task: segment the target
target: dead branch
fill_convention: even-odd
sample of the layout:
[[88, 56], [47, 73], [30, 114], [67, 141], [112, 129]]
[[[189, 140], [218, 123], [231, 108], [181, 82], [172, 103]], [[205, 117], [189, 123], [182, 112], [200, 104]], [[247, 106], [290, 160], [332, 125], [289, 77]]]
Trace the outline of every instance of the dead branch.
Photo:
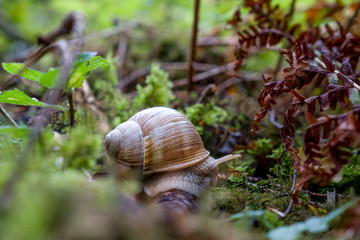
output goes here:
[[262, 81], [262, 79], [261, 74], [257, 73], [253, 73], [249, 72], [250, 73], [246, 73], [242, 72], [244, 73], [239, 77], [233, 77], [226, 80], [217, 86], [218, 91], [221, 92], [234, 85], [236, 85], [244, 82], [261, 81]]
[[[140, 78], [144, 77], [150, 73], [150, 67], [145, 67], [140, 69], [133, 72], [121, 80], [119, 81], [118, 88], [122, 91], [124, 91], [128, 85]], [[187, 63], [183, 62], [171, 62], [167, 63], [162, 63], [160, 64], [160, 68], [166, 71], [177, 70], [186, 70], [187, 68]], [[194, 70], [199, 71], [208, 71], [208, 70], [216, 67], [217, 65], [202, 63], [193, 63]]]
[[199, 12], [200, 6], [200, 0], [193, 0], [195, 1], [194, 14], [194, 18], [192, 28], [192, 33], [189, 51], [188, 65], [187, 78], [188, 83], [187, 87], [187, 91], [190, 92], [192, 90], [193, 86], [193, 67], [192, 65], [195, 59], [196, 55], [196, 43], [198, 31]]
[[206, 37], [198, 41], [197, 46], [203, 47], [212, 46], [222, 46], [236, 45], [238, 42], [238, 38], [236, 37], [214, 37], [210, 36], [212, 37]]
[[209, 84], [201, 93], [199, 97], [196, 102], [197, 103], [202, 103], [207, 96], [214, 93], [215, 91], [216, 93], [216, 85], [214, 84]]
[[[192, 81], [195, 83], [209, 78], [220, 74], [226, 72], [231, 71], [233, 70], [235, 66], [235, 62], [231, 62], [231, 63], [213, 68], [205, 72], [197, 74], [192, 77]], [[174, 83], [175, 88], [178, 87], [185, 86], [187, 83], [187, 79], [182, 79], [175, 81], [175, 85]]]

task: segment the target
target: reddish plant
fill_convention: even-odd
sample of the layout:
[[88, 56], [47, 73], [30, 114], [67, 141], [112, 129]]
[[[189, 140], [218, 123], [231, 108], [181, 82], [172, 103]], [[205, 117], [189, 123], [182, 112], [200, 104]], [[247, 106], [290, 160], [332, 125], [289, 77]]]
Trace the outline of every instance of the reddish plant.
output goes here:
[[[256, 25], [249, 25], [249, 30], [238, 31], [239, 44], [236, 54], [238, 61], [237, 68], [238, 70], [247, 56], [249, 47], [273, 47], [279, 45], [279, 43], [286, 44], [286, 48], [278, 51], [285, 58], [288, 66], [283, 69], [283, 79], [272, 81], [272, 78], [263, 76], [264, 84], [258, 98], [260, 110], [256, 115], [253, 124], [252, 130], [254, 134], [258, 132], [260, 123], [276, 102], [277, 98], [287, 95], [292, 96], [292, 100], [283, 115], [283, 125], [279, 132], [283, 142], [292, 159], [295, 170], [299, 175], [293, 188], [292, 196], [295, 203], [299, 203], [296, 193], [306, 187], [310, 180], [324, 184], [328, 183], [334, 175], [338, 173], [352, 155], [348, 148], [360, 148], [360, 106], [355, 104], [360, 102], [360, 71], [356, 71], [360, 55], [360, 37], [346, 31], [339, 22], [336, 26], [324, 25], [317, 27], [312, 27], [296, 35], [299, 26], [288, 26], [293, 8], [289, 14], [285, 14], [276, 7], [271, 7], [270, 0], [248, 0], [243, 4], [250, 9], [250, 13], [255, 14]], [[305, 131], [303, 145], [306, 159], [301, 159], [298, 153], [298, 149], [293, 146], [296, 128], [295, 124], [297, 117], [301, 112], [305, 115], [308, 125]], [[312, 91], [303, 97], [303, 89], [318, 88], [322, 90], [321, 94], [311, 96]], [[331, 115], [322, 113], [327, 109], [334, 110], [340, 115]], [[236, 21], [242, 21], [240, 17], [234, 17], [230, 24], [236, 25]]]

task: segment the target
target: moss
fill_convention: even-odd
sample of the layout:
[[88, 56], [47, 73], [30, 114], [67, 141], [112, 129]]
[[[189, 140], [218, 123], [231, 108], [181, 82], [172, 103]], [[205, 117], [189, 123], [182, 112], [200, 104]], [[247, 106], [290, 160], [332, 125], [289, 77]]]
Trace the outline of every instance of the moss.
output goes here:
[[212, 196], [214, 197], [215, 201], [216, 208], [227, 213], [232, 213], [239, 212], [245, 209], [245, 207], [249, 204], [251, 204], [251, 198], [254, 197], [250, 195], [250, 192], [241, 188], [234, 188], [223, 187], [219, 188], [216, 188], [212, 190]]
[[217, 106], [216, 106], [214, 101], [211, 101], [211, 102], [203, 104], [202, 103], [198, 103], [186, 108], [184, 113], [187, 118], [192, 122], [200, 134], [201, 135], [205, 134], [204, 133], [204, 125], [207, 125], [215, 127], [219, 126], [219, 124], [224, 122], [227, 119], [228, 115], [226, 111], [221, 108]]
[[75, 169], [82, 169], [91, 170], [95, 168], [96, 163], [96, 159], [100, 157], [102, 149], [103, 136], [96, 134], [92, 134], [89, 129], [81, 126], [77, 126], [70, 131], [68, 135], [61, 136], [56, 152], [58, 156], [56, 162], [57, 166], [62, 169], [72, 168]]
[[152, 65], [150, 75], [148, 75], [145, 81], [146, 84], [143, 88], [139, 83], [136, 87], [137, 91], [137, 96], [133, 100], [133, 104], [131, 108], [131, 113], [133, 114], [142, 109], [150, 107], [161, 106], [167, 106], [170, 102], [170, 101], [174, 99], [174, 96], [171, 90], [172, 86], [173, 86], [172, 82], [168, 80], [168, 74], [162, 70], [156, 65]]

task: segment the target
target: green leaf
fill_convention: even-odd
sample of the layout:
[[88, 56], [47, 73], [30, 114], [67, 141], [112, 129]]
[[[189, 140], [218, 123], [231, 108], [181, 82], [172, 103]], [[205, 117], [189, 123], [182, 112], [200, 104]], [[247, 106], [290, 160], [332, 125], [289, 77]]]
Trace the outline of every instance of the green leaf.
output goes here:
[[72, 73], [68, 83], [68, 89], [74, 88], [81, 87], [83, 82], [86, 78], [86, 77], [89, 72], [90, 71], [95, 69], [99, 67], [109, 68], [109, 65], [107, 61], [99, 56], [97, 56], [89, 57], [97, 53], [87, 52], [87, 54], [83, 53], [79, 55], [78, 54], [78, 59], [76, 60], [75, 67]]
[[86, 78], [87, 70], [86, 63], [81, 63], [81, 64], [77, 66], [77, 67], [71, 75], [71, 76], [68, 83], [68, 89], [74, 88], [81, 87], [83, 82]]
[[321, 217], [312, 217], [302, 222], [297, 223], [287, 226], [279, 227], [269, 231], [267, 235], [270, 240], [295, 240], [300, 238], [304, 232], [315, 233], [319, 233], [324, 232], [328, 230], [329, 223], [341, 214], [350, 207], [355, 204], [356, 200], [353, 200], [334, 210], [325, 216]]
[[29, 80], [35, 81], [39, 81], [39, 79], [45, 74], [41, 72], [34, 70], [30, 68], [26, 67], [26, 65], [21, 63], [2, 63], [2, 67], [8, 72], [15, 75], [18, 75], [25, 78]]
[[67, 108], [57, 105], [53, 105], [47, 104], [36, 99], [30, 97], [23, 92], [18, 90], [19, 89], [15, 89], [13, 90], [12, 90], [0, 92], [0, 103], [6, 103], [20, 105], [26, 106], [47, 107], [51, 107], [60, 110], [65, 111], [69, 110]]
[[259, 224], [267, 229], [273, 229], [283, 224], [280, 220], [278, 216], [274, 213], [267, 210], [250, 210], [248, 211], [247, 211], [236, 213], [232, 215], [227, 219], [230, 221], [235, 222], [240, 220], [249, 219], [253, 220], [257, 220]]
[[90, 58], [90, 59], [87, 66], [87, 71], [90, 71], [99, 67], [102, 67], [108, 69], [110, 68], [109, 64], [106, 60], [99, 56], [97, 56]]
[[41, 85], [47, 88], [51, 88], [55, 87], [59, 77], [59, 69], [57, 68], [50, 68], [48, 72], [45, 73], [26, 67], [26, 65], [21, 63], [2, 63], [3, 68], [8, 72], [15, 75], [18, 75], [24, 78], [29, 80], [38, 82]]
[[96, 56], [97, 54], [97, 52], [81, 52], [77, 54], [76, 58], [75, 63], [79, 63], [79, 64], [84, 62], [87, 63], [91, 58]]
[[31, 130], [32, 129], [25, 126], [16, 127], [14, 126], [4, 125], [6, 126], [0, 126], [0, 133], [8, 135], [11, 137], [18, 138], [23, 138], [29, 136]]
[[266, 212], [263, 210], [253, 210], [249, 211], [236, 213], [230, 216], [229, 219], [231, 221], [235, 221], [241, 219], [245, 217], [257, 217], [261, 216]]
[[43, 75], [39, 80], [39, 83], [43, 86], [49, 88], [54, 88], [56, 85], [59, 78], [59, 72], [60, 72], [58, 68], [50, 68], [49, 71], [44, 74]]

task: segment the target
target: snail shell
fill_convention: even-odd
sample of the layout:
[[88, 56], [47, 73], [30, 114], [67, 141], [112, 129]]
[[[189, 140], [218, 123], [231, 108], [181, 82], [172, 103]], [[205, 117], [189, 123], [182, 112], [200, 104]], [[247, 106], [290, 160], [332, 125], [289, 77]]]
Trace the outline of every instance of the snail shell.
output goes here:
[[108, 134], [105, 139], [105, 144], [111, 156], [115, 158], [118, 162], [124, 163], [130, 166], [143, 166], [143, 175], [155, 173], [174, 171], [192, 166], [205, 160], [211, 154], [204, 147], [203, 143], [198, 133], [190, 121], [182, 114], [172, 109], [161, 107], [156, 107], [147, 109], [137, 113], [126, 122], [121, 124]]
[[105, 146], [110, 156], [116, 161], [134, 167], [142, 167], [144, 176], [152, 175], [144, 180], [144, 190], [148, 195], [153, 196], [170, 189], [177, 189], [186, 191], [196, 196], [198, 196], [202, 191], [215, 182], [218, 171], [217, 165], [224, 161], [235, 158], [232, 156], [216, 160], [209, 156], [211, 154], [204, 147], [203, 143], [200, 136], [191, 122], [183, 115], [175, 110], [163, 107], [154, 107], [139, 112], [133, 116], [127, 121], [119, 125], [105, 137]]

